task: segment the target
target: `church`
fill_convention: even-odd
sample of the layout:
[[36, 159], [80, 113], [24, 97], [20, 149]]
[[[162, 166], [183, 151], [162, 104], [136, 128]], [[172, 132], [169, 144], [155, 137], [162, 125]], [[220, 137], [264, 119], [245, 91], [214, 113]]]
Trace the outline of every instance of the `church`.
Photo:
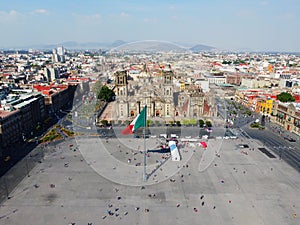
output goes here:
[[114, 120], [130, 120], [137, 116], [144, 106], [147, 105], [147, 113], [148, 119], [153, 120], [160, 118], [167, 122], [174, 121], [180, 121], [184, 118], [188, 119], [193, 118], [197, 119], [205, 116], [209, 116], [209, 106], [206, 102], [205, 95], [199, 87], [195, 85], [191, 85], [186, 90], [181, 91], [172, 83], [175, 76], [173, 72], [170, 68], [163, 69], [161, 75], [153, 77], [145, 71], [139, 74], [135, 75], [136, 77], [131, 77], [126, 70], [118, 71], [114, 73], [115, 81], [115, 86], [114, 90], [116, 95], [115, 110]]

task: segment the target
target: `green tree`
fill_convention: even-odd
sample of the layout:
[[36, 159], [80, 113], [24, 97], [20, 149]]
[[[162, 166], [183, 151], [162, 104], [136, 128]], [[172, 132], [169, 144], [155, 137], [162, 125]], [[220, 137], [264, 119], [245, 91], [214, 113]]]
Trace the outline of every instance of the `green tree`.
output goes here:
[[147, 127], [151, 126], [153, 124], [152, 120], [147, 120]]
[[102, 87], [97, 96], [98, 99], [109, 102], [110, 101], [112, 101], [114, 99], [115, 95], [114, 91], [110, 89], [109, 89], [106, 85]]
[[277, 94], [277, 99], [282, 102], [294, 102], [295, 100], [295, 99], [291, 94], [286, 92], [284, 92], [280, 93], [278, 96]]
[[208, 119], [205, 123], [207, 127], [212, 127], [212, 125], [211, 121], [208, 121]]
[[103, 126], [107, 126], [108, 125], [108, 121], [106, 120], [101, 120], [101, 122]]
[[191, 125], [196, 125], [197, 124], [197, 120], [193, 118], [191, 118], [189, 122]]
[[199, 126], [202, 128], [204, 125], [204, 120], [200, 119], [199, 122]]
[[189, 120], [185, 119], [183, 119], [182, 124], [185, 125], [189, 125]]

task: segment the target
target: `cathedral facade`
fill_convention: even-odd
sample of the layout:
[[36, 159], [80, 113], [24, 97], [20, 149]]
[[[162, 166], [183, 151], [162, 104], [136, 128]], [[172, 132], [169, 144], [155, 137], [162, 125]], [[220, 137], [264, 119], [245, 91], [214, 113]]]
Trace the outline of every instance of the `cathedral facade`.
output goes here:
[[146, 73], [142, 76], [133, 79], [129, 76], [127, 71], [119, 71], [115, 72], [115, 86], [114, 90], [116, 95], [114, 118], [116, 120], [130, 120], [137, 116], [146, 104], [147, 106], [147, 116], [149, 120], [161, 118], [166, 121], [179, 121], [183, 118], [201, 118], [206, 113], [205, 108], [205, 96], [199, 87], [193, 85], [189, 88], [181, 92], [177, 91], [173, 83], [174, 74], [170, 68], [162, 71], [161, 76], [153, 77]]

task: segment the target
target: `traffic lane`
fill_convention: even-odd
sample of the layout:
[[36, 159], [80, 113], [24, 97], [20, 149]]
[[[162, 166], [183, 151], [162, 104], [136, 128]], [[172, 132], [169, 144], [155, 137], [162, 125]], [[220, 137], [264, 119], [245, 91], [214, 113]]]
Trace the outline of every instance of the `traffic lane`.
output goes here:
[[299, 148], [296, 148], [289, 143], [281, 137], [277, 135], [275, 135], [271, 132], [267, 130], [261, 130], [245, 128], [244, 129], [249, 136], [262, 142], [267, 147], [273, 151], [275, 153], [281, 158], [288, 162], [291, 166], [300, 171], [300, 153]]
[[246, 126], [242, 128], [245, 132], [253, 138], [259, 140], [266, 145], [271, 146], [285, 146], [289, 147], [290, 145], [292, 148], [292, 145], [280, 136], [277, 135], [273, 133], [266, 129], [267, 130], [260, 130], [248, 127], [249, 126]]

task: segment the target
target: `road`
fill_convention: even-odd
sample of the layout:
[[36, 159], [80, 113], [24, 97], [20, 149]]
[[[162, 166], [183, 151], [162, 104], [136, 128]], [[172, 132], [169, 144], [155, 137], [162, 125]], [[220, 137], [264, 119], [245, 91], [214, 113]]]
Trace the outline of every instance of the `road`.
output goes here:
[[249, 125], [245, 125], [242, 129], [252, 138], [258, 140], [262, 143], [264, 144], [264, 146], [268, 148], [278, 155], [279, 158], [281, 158], [286, 161], [292, 166], [300, 172], [300, 152], [299, 143], [295, 142], [297, 143], [290, 142], [286, 140], [281, 136], [267, 128], [265, 130], [261, 130], [250, 128], [250, 126]]

